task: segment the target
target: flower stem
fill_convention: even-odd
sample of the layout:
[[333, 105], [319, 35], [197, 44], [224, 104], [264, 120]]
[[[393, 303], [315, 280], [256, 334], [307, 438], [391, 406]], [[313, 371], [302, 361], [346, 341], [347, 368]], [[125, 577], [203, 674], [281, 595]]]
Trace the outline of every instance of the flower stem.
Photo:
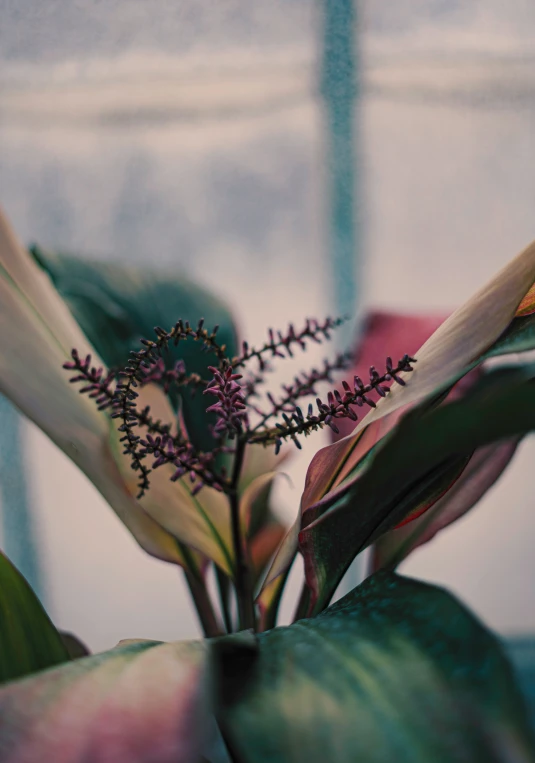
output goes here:
[[232, 615], [230, 605], [230, 581], [226, 574], [215, 564], [215, 572], [217, 585], [218, 587], [221, 609], [226, 630], [229, 634], [233, 632], [233, 628]]
[[184, 570], [185, 577], [201, 626], [206, 637], [214, 637], [224, 635], [225, 632], [217, 618], [210, 598], [204, 582], [198, 578], [195, 574], [188, 570]]
[[213, 637], [223, 635], [225, 632], [216, 614], [206, 586], [202, 572], [188, 546], [177, 541], [178, 548], [185, 561], [185, 566], [183, 570], [186, 582], [202, 628], [206, 637]]
[[239, 626], [241, 630], [256, 629], [256, 619], [250, 574], [247, 558], [245, 543], [241, 533], [239, 504], [238, 485], [242, 467], [246, 443], [245, 439], [238, 436], [230, 487], [228, 494], [231, 513], [231, 523], [232, 537], [235, 556], [235, 585], [238, 609]]

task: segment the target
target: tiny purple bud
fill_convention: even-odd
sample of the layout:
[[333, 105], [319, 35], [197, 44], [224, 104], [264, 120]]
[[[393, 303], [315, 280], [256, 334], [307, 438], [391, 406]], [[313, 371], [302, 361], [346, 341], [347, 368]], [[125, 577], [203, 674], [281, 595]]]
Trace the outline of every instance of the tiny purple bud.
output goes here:
[[406, 386], [406, 383], [402, 378], [395, 374], [392, 374], [392, 378], [400, 385], [402, 386]]

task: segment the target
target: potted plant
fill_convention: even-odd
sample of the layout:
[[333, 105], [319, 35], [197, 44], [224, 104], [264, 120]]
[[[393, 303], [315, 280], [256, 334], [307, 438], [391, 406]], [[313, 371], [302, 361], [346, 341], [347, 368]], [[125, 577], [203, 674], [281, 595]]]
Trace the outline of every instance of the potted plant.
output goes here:
[[[509, 365], [507, 355], [535, 349], [535, 244], [528, 247], [417, 348], [403, 331], [383, 365], [348, 374], [353, 356], [342, 355], [297, 377], [279, 393], [262, 393], [272, 363], [330, 336], [340, 319], [312, 320], [269, 335], [260, 347], [239, 342], [226, 306], [184, 281], [22, 248], [3, 217], [0, 226], [0, 389], [64, 451], [94, 483], [145, 551], [182, 568], [206, 638], [195, 642], [167, 643], [128, 640], [102, 654], [88, 655], [78, 641], [57, 631], [26, 582], [5, 557], [0, 558], [0, 762], [231, 761], [242, 763], [272, 761], [534, 761], [535, 746], [525, 703], [501, 643], [459, 602], [443, 589], [398, 575], [394, 569], [410, 550], [470, 508], [503, 470], [521, 438], [535, 427], [535, 367], [528, 361]], [[270, 508], [270, 487], [286, 451], [323, 426], [336, 433], [350, 421], [351, 433], [318, 451], [311, 461], [295, 524], [286, 531]], [[303, 586], [291, 626], [277, 626], [277, 612], [289, 570], [297, 554], [304, 560]], [[372, 574], [341, 600], [331, 603], [341, 578], [357, 554], [373, 546]], [[206, 581], [210, 569], [216, 573], [218, 602]], [[488, 370], [485, 360], [503, 358]]]

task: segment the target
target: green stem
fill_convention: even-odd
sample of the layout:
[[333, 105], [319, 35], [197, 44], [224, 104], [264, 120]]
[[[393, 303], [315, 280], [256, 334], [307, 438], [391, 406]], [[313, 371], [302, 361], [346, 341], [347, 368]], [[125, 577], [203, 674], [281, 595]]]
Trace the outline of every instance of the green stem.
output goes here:
[[201, 626], [206, 637], [211, 637], [223, 635], [224, 631], [215, 613], [212, 602], [209, 596], [202, 573], [196, 560], [189, 547], [181, 542], [177, 541], [177, 546], [181, 554], [184, 558], [185, 566], [183, 570], [187, 585], [200, 622]]
[[229, 599], [230, 595], [230, 581], [226, 574], [215, 564], [215, 573], [222, 613], [225, 626], [228, 633], [233, 633], [233, 628], [232, 617], [230, 609], [230, 603]]
[[235, 585], [238, 609], [239, 626], [241, 630], [256, 629], [256, 617], [253, 598], [250, 572], [247, 561], [245, 544], [241, 534], [239, 504], [238, 483], [242, 468], [246, 442], [244, 438], [238, 436], [230, 487], [228, 492], [231, 514], [231, 522], [232, 538], [235, 556]]
[[201, 626], [206, 637], [214, 637], [224, 635], [225, 632], [218, 620], [204, 582], [197, 577], [197, 575], [189, 570], [184, 570], [185, 578], [194, 604], [196, 609]]

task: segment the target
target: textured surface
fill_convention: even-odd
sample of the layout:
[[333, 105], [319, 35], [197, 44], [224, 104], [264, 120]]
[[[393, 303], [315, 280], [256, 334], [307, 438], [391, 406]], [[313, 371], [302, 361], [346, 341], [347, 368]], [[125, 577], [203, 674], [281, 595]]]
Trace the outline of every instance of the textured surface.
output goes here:
[[206, 651], [201, 643], [163, 644], [152, 642], [131, 642], [111, 650], [9, 685], [0, 691], [0, 759], [5, 763], [37, 763], [44, 760], [61, 763], [190, 763], [199, 759], [211, 708]]
[[389, 763], [394, 760], [401, 763], [531, 761], [534, 755], [525, 708], [513, 682], [513, 673], [496, 639], [445, 591], [397, 576], [378, 574], [317, 618], [269, 632], [259, 637], [260, 654], [255, 664], [235, 674], [236, 696], [228, 701], [222, 718], [240, 760], [255, 763], [346, 762]]

